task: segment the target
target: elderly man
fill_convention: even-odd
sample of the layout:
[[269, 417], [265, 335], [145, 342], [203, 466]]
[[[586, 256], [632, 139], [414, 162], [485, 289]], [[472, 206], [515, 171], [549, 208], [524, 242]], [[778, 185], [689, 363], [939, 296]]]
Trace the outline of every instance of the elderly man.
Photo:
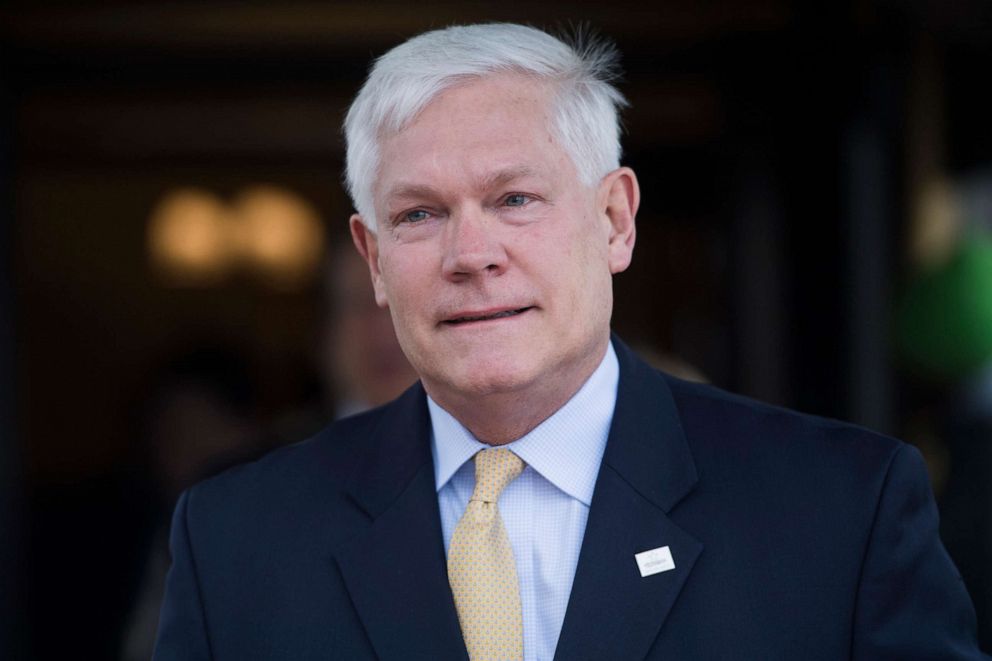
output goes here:
[[975, 659], [974, 616], [962, 583], [938, 540], [936, 515], [922, 462], [913, 448], [844, 424], [803, 416], [667, 377], [647, 367], [610, 333], [611, 277], [631, 263], [639, 189], [634, 172], [619, 165], [617, 109], [624, 99], [609, 82], [615, 71], [615, 53], [604, 46], [573, 47], [530, 27], [480, 24], [423, 33], [379, 58], [347, 116], [348, 184], [358, 212], [350, 219], [354, 243], [369, 265], [377, 302], [390, 310], [398, 338], [421, 381], [390, 405], [331, 425], [316, 437], [194, 487], [178, 503], [172, 531], [173, 563], [162, 613], [157, 660], [483, 659]]

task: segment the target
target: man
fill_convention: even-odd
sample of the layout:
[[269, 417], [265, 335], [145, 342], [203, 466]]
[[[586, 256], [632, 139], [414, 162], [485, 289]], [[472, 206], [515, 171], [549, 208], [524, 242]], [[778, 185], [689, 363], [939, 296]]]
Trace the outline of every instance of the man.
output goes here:
[[173, 525], [174, 564], [162, 613], [157, 659], [848, 659], [975, 659], [974, 616], [959, 577], [937, 538], [935, 512], [922, 462], [914, 449], [850, 426], [780, 410], [655, 373], [610, 334], [611, 277], [631, 262], [639, 191], [635, 174], [619, 164], [617, 108], [624, 100], [609, 83], [616, 57], [605, 47], [573, 48], [531, 27], [483, 24], [429, 32], [400, 45], [379, 59], [346, 118], [349, 187], [358, 211], [351, 219], [352, 237], [369, 266], [378, 304], [389, 307], [401, 346], [422, 381], [382, 409], [338, 422], [313, 439], [194, 487], [179, 501]]

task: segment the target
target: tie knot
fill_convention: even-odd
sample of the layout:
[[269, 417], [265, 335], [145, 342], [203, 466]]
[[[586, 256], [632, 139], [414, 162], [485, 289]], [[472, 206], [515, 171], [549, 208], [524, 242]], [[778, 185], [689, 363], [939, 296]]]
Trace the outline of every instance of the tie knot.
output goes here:
[[522, 472], [524, 465], [522, 460], [508, 449], [485, 449], [474, 456], [476, 483], [472, 496], [470, 500], [492, 503], [496, 503], [503, 489]]

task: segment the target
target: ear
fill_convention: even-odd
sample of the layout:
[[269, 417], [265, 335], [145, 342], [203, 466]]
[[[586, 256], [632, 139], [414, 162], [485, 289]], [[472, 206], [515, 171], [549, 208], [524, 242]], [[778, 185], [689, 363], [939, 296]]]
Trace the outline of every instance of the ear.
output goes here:
[[349, 221], [352, 238], [355, 246], [361, 256], [369, 266], [376, 302], [381, 308], [389, 307], [381, 271], [379, 265], [379, 252], [378, 239], [376, 233], [367, 227], [359, 214], [353, 214]]
[[636, 236], [635, 217], [639, 206], [640, 194], [638, 182], [635, 173], [628, 167], [621, 167], [607, 174], [601, 182], [598, 192], [599, 209], [603, 217], [609, 224], [609, 233], [608, 256], [611, 274], [615, 274], [626, 270], [631, 262]]

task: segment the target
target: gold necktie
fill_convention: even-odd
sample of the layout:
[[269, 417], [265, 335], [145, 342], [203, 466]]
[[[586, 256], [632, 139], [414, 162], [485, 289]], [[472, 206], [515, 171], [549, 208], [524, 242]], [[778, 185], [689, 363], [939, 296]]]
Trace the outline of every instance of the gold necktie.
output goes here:
[[523, 461], [507, 449], [487, 449], [475, 455], [476, 484], [464, 514], [454, 531], [448, 552], [448, 575], [464, 639], [471, 661], [513, 661], [523, 659], [523, 624], [518, 580], [512, 549], [497, 506], [499, 495], [508, 484], [520, 474], [524, 466]]

